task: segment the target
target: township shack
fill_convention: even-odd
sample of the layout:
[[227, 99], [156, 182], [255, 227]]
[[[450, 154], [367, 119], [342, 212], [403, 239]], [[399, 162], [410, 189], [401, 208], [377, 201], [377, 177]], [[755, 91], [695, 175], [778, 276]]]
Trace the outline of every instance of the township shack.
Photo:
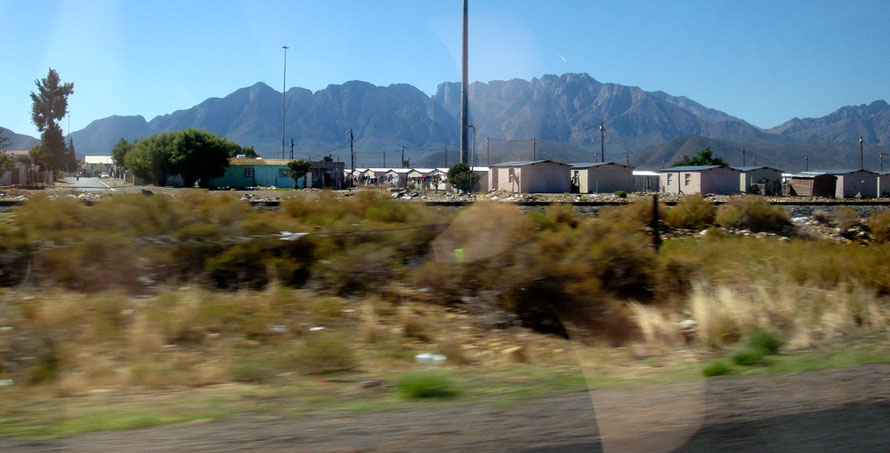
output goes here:
[[633, 176], [634, 192], [655, 192], [659, 191], [659, 184], [660, 180], [659, 173], [654, 171], [634, 170], [632, 173]]
[[882, 171], [877, 173], [877, 197], [890, 197], [890, 171]]
[[704, 166], [680, 166], [659, 170], [660, 176], [660, 191], [665, 193], [684, 194], [719, 194], [730, 195], [739, 193], [741, 172], [732, 168], [715, 165], [706, 165]]
[[[873, 198], [877, 196], [878, 190], [878, 174], [867, 170], [845, 169], [837, 170], [820, 170], [808, 171], [797, 174], [792, 177], [792, 186], [797, 194], [803, 196], [823, 196], [839, 198], [853, 198], [858, 196], [864, 198]], [[813, 178], [813, 186], [812, 195], [807, 195], [806, 188], [799, 183], [795, 184], [795, 180], [806, 181]], [[825, 177], [834, 177], [833, 194], [828, 191], [830, 178]], [[802, 190], [798, 190], [798, 186], [802, 186]], [[817, 182], [821, 184], [817, 187]]]
[[489, 167], [489, 181], [491, 190], [499, 190], [522, 193], [567, 193], [571, 191], [570, 169], [569, 165], [547, 160], [536, 160], [534, 161], [519, 161], [499, 163]]
[[[293, 188], [295, 184], [290, 175], [287, 165], [290, 159], [234, 158], [229, 160], [229, 164], [223, 176], [212, 180], [212, 185], [219, 187], [270, 187]], [[324, 188], [341, 189], [343, 184], [344, 162], [332, 162], [318, 161], [313, 162], [309, 173], [302, 177], [298, 178], [298, 188]]]
[[774, 195], [781, 194], [782, 175], [782, 171], [777, 169], [765, 166], [746, 166], [744, 167], [731, 167], [741, 172], [740, 179], [740, 192], [745, 193], [767, 195]]
[[22, 161], [21, 158], [26, 158], [30, 156], [29, 150], [8, 150], [4, 151], [0, 151], [0, 154], [12, 157], [14, 160], [13, 167], [0, 176], [0, 186], [17, 185], [29, 185], [48, 181], [47, 173], [41, 170], [35, 165], [29, 165]]
[[791, 195], [811, 197], [825, 197], [830, 198], [834, 197], [837, 178], [832, 175], [822, 173], [806, 171], [792, 175], [790, 179], [791, 191]]
[[633, 167], [631, 167], [613, 162], [603, 163], [579, 163], [571, 164], [571, 180], [573, 188], [579, 193], [612, 193], [619, 191], [632, 192], [634, 188], [633, 175]]

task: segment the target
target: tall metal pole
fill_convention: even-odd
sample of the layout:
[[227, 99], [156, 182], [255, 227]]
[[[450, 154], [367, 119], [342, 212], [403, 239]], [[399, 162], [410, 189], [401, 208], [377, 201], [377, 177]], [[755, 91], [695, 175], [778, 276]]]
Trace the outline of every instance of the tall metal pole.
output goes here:
[[286, 85], [286, 60], [287, 50], [290, 48], [286, 45], [282, 46], [284, 53], [284, 59], [283, 78], [282, 101], [282, 109], [281, 132], [281, 158], [284, 159], [285, 157], [285, 107]]
[[352, 129], [350, 129], [348, 133], [349, 133], [350, 147], [351, 163], [351, 167], [354, 171], [355, 167], [355, 157], [353, 145], [353, 140], [354, 138]]
[[533, 156], [532, 160], [536, 160], [536, 138], [534, 138], [532, 139], [533, 149]]
[[808, 171], [808, 155], [805, 155], [805, 171]]
[[860, 148], [860, 170], [864, 170], [863, 150], [863, 138], [861, 135], [859, 140]]
[[743, 167], [746, 166], [746, 151], [744, 147], [743, 146], [742, 155], [743, 160], [742, 165]]
[[604, 157], [604, 137], [605, 133], [604, 122], [601, 122], [600, 126], [601, 142], [601, 149], [600, 162], [603, 163], [605, 162]]
[[490, 138], [488, 137], [486, 137], [486, 150], [487, 166], [490, 166]]
[[448, 165], [448, 151], [447, 144], [444, 148], [444, 165], [447, 169]]
[[404, 157], [405, 147], [406, 146], [402, 145], [401, 150], [401, 163], [400, 167], [403, 168], [405, 168], [405, 159]]
[[463, 0], [463, 42], [462, 65], [461, 102], [461, 124], [460, 147], [460, 163], [467, 163], [468, 147], [468, 66], [468, 0]]
[[386, 168], [386, 152], [384, 149], [383, 154], [383, 167]]

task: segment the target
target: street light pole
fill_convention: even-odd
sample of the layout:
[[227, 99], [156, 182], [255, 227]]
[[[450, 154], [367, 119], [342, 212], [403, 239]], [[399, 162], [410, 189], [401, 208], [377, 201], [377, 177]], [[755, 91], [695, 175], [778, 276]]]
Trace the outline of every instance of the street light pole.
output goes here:
[[281, 158], [284, 159], [285, 157], [285, 106], [286, 84], [286, 66], [287, 68], [286, 60], [287, 50], [290, 48], [286, 45], [282, 46], [284, 53], [284, 59], [283, 78], [282, 101], [282, 111], [281, 134]]

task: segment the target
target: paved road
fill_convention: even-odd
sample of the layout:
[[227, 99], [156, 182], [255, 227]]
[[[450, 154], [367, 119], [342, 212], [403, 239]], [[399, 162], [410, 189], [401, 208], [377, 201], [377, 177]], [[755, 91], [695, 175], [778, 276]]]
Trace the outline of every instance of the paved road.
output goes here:
[[67, 188], [85, 190], [115, 190], [103, 183], [101, 179], [89, 177], [80, 177], [79, 179], [72, 177], [64, 179]]

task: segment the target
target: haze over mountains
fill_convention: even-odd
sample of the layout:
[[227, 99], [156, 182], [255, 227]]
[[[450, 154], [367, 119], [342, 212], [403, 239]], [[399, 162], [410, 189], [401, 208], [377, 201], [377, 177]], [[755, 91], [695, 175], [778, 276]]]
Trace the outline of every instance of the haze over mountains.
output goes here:
[[[890, 106], [883, 99], [866, 105], [844, 107], [822, 118], [795, 119], [766, 130], [687, 98], [616, 84], [599, 82], [584, 73], [470, 84], [470, 122], [476, 126], [476, 162], [486, 164], [486, 137], [490, 137], [490, 162], [547, 157], [565, 162], [596, 161], [600, 149], [599, 124], [603, 120], [606, 130], [606, 159], [654, 169], [708, 146], [734, 164], [741, 164], [741, 148], [746, 147], [749, 166], [755, 155], [758, 163], [794, 171], [803, 169], [806, 154], [811, 168], [859, 167], [858, 139], [861, 134], [866, 142], [866, 166], [877, 170], [879, 150], [890, 151]], [[290, 88], [286, 95], [286, 146], [288, 157], [292, 138], [297, 159], [329, 154], [349, 162], [347, 130], [353, 129], [358, 166], [381, 165], [386, 150], [388, 165], [396, 165], [402, 144], [413, 166], [445, 166], [445, 146], [450, 164], [458, 159], [460, 83], [442, 83], [431, 97], [407, 83], [380, 87], [358, 80], [312, 92], [301, 88]], [[265, 157], [280, 157], [281, 93], [260, 82], [220, 98], [211, 98], [195, 106], [146, 121], [142, 116], [114, 116], [97, 120], [72, 135], [77, 151], [88, 154], [106, 154], [121, 137], [131, 140], [161, 132], [197, 127], [225, 136], [245, 146], [252, 145]]]

